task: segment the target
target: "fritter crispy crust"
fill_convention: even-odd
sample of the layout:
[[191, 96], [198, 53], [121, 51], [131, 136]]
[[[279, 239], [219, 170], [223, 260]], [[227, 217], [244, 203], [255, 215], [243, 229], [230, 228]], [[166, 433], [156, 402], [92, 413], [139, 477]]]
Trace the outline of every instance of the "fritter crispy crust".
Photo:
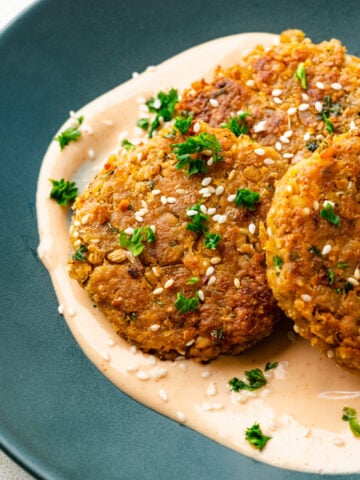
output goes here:
[[[193, 136], [203, 132], [215, 134], [221, 145], [221, 160], [211, 165], [212, 151], [204, 151], [192, 156], [205, 159], [209, 172], [187, 176], [183, 169], [175, 168], [178, 160], [171, 145], [185, 141], [187, 137], [164, 131], [145, 145], [119, 156], [111, 156], [103, 170], [83, 194], [76, 200], [70, 233], [73, 255], [81, 249], [80, 259], [70, 260], [70, 275], [84, 287], [121, 336], [148, 352], [156, 353], [162, 358], [174, 358], [180, 354], [206, 362], [222, 353], [237, 354], [268, 335], [281, 314], [266, 282], [265, 259], [258, 236], [260, 222], [265, 220], [273, 196], [274, 182], [282, 176], [285, 168], [279, 155], [270, 148], [261, 149], [246, 136], [237, 138], [227, 129], [212, 129], [201, 123], [199, 132], [194, 133], [192, 126], [186, 136]], [[128, 231], [127, 238], [131, 236], [128, 229], [152, 226], [157, 240], [148, 243], [144, 240], [144, 248], [138, 257], [119, 245], [120, 232]], [[196, 233], [187, 228], [196, 217], [187, 214], [187, 209], [197, 204], [205, 219], [201, 222], [209, 232], [218, 234], [222, 237], [215, 250], [204, 246], [204, 232]], [[233, 200], [238, 189], [249, 189], [258, 193], [261, 197], [253, 209], [236, 205]], [[197, 298], [196, 308], [183, 314], [175, 304], [179, 293], [188, 298]]]
[[[334, 134], [341, 134], [360, 125], [359, 119], [360, 103], [359, 89], [360, 83], [360, 59], [347, 55], [344, 47], [337, 39], [315, 45], [299, 30], [287, 30], [280, 35], [280, 44], [267, 48], [259, 46], [249, 53], [239, 64], [227, 69], [218, 68], [212, 82], [208, 83], [203, 80], [193, 83], [192, 87], [183, 94], [177, 110], [193, 112], [194, 117], [207, 122], [212, 126], [218, 126], [242, 110], [251, 113], [246, 119], [250, 137], [264, 145], [275, 147], [287, 163], [293, 163], [312, 154], [319, 145], [326, 142]], [[303, 69], [304, 80], [295, 78], [296, 71], [300, 76]]]
[[288, 316], [295, 321], [296, 331], [343, 367], [360, 375], [360, 134], [349, 134], [336, 138], [332, 146], [291, 167], [277, 186], [273, 202], [267, 218], [268, 224], [268, 235], [264, 243], [267, 255], [268, 281], [277, 300]]

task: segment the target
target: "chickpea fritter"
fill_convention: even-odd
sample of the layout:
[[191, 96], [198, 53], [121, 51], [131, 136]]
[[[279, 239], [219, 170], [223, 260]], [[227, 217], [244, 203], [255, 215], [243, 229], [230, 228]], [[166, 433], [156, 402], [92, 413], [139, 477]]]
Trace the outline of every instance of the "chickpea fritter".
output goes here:
[[280, 306], [295, 323], [295, 330], [341, 366], [360, 375], [360, 133], [350, 133], [335, 138], [332, 146], [292, 166], [277, 185], [276, 191], [267, 219], [267, 232], [264, 243], [267, 257], [268, 277], [269, 284]]
[[236, 137], [226, 128], [213, 129], [204, 124], [193, 123], [185, 136], [173, 129], [163, 131], [147, 143], [127, 152], [111, 156], [100, 173], [75, 203], [70, 233], [71, 245], [70, 275], [83, 286], [120, 335], [146, 352], [153, 353], [164, 359], [173, 359], [182, 354], [200, 361], [209, 361], [222, 353], [237, 354], [270, 334], [282, 314], [267, 284], [264, 253], [259, 240], [259, 224], [264, 222], [272, 200], [274, 184], [283, 175], [285, 168], [280, 155], [271, 148], [261, 147], [246, 136]]

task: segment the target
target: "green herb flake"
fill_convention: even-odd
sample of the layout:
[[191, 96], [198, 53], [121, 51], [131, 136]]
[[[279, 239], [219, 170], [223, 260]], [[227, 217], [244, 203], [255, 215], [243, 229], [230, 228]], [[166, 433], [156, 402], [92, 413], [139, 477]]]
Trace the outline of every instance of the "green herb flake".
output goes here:
[[177, 298], [174, 304], [175, 306], [179, 311], [179, 313], [183, 314], [197, 309], [199, 305], [199, 301], [198, 294], [195, 295], [195, 297], [189, 298], [186, 297], [180, 292], [177, 293]]
[[127, 139], [123, 139], [121, 142], [121, 146], [125, 148], [128, 152], [129, 151], [136, 148], [135, 145], [128, 140]]
[[255, 423], [253, 426], [246, 429], [245, 434], [245, 439], [255, 448], [261, 451], [266, 445], [267, 443], [272, 437], [263, 434], [259, 424]]
[[309, 252], [321, 258], [322, 258], [322, 254], [318, 247], [317, 247], [313, 245], [311, 245], [308, 249]]
[[274, 256], [273, 259], [273, 263], [275, 270], [276, 275], [279, 275], [284, 263], [283, 259], [279, 256]]
[[209, 217], [205, 214], [200, 211], [201, 203], [198, 203], [187, 209], [188, 212], [190, 210], [198, 212], [190, 217], [189, 218], [189, 222], [187, 225], [186, 229], [194, 232], [195, 233], [200, 234], [206, 232], [208, 228], [205, 222], [208, 222], [207, 221]]
[[175, 122], [174, 124], [176, 129], [182, 134], [186, 134], [190, 128], [193, 117], [191, 116], [186, 116], [188, 117], [183, 116], [179, 116], [175, 118]]
[[248, 134], [249, 130], [249, 128], [245, 120], [247, 116], [251, 116], [250, 112], [245, 111], [247, 112], [242, 112], [236, 116], [229, 119], [227, 123], [224, 123], [220, 126], [223, 128], [227, 128], [233, 132], [237, 138], [238, 137], [244, 134]]
[[299, 64], [295, 72], [294, 77], [297, 80], [301, 82], [301, 86], [304, 90], [307, 88], [306, 73], [305, 66], [303, 62]]
[[256, 207], [255, 206], [260, 200], [260, 194], [249, 189], [238, 189], [236, 193], [236, 196], [234, 202], [238, 207], [245, 207], [249, 209], [247, 210], [254, 211], [255, 211]]
[[149, 111], [156, 114], [156, 116], [150, 127], [149, 136], [151, 139], [156, 129], [161, 125], [161, 119], [166, 122], [172, 120], [173, 116], [174, 116], [175, 106], [178, 101], [178, 95], [177, 90], [172, 88], [168, 93], [161, 91], [157, 94], [156, 98], [154, 97], [150, 98], [146, 103], [149, 109]]
[[190, 278], [187, 283], [187, 284], [192, 285], [193, 285], [199, 282], [200, 280], [201, 279], [197, 276], [193, 276], [195, 277], [190, 277]]
[[348, 280], [345, 284], [344, 288], [344, 292], [347, 294], [348, 293], [352, 290], [354, 289], [354, 285], [350, 282]]
[[85, 244], [81, 244], [72, 257], [73, 259], [79, 261], [84, 262], [86, 261], [86, 257], [85, 253], [88, 252], [88, 249], [86, 245]]
[[85, 117], [81, 116], [77, 119], [77, 121], [78, 125], [69, 127], [60, 133], [58, 136], [54, 137], [54, 140], [59, 142], [61, 150], [63, 150], [69, 143], [77, 141], [81, 135], [81, 130], [80, 132], [79, 127], [82, 123]]
[[229, 385], [231, 386], [231, 390], [237, 392], [241, 390], [245, 390], [252, 391], [256, 390], [266, 385], [267, 381], [261, 369], [257, 368], [252, 369], [252, 370], [244, 372], [246, 378], [248, 382], [248, 384], [241, 380], [236, 377], [229, 380]]
[[324, 120], [326, 129], [329, 134], [330, 132], [330, 134], [334, 132], [334, 126], [333, 124], [324, 112], [322, 114], [322, 119]]
[[339, 262], [336, 266], [338, 267], [336, 268], [344, 269], [350, 266], [349, 264], [343, 262]]
[[139, 127], [144, 130], [147, 130], [149, 128], [150, 122], [148, 118], [139, 118], [136, 124]]
[[328, 269], [328, 277], [329, 285], [333, 285], [334, 284], [335, 274], [333, 270], [332, 269]]
[[329, 202], [327, 202], [324, 206], [325, 208], [320, 211], [320, 216], [326, 220], [330, 223], [336, 226], [340, 226], [340, 220], [339, 216], [335, 214], [333, 205]]
[[143, 250], [145, 246], [144, 241], [149, 243], [155, 241], [155, 235], [153, 231], [149, 225], [145, 227], [137, 228], [134, 229], [134, 233], [129, 237], [124, 231], [120, 232], [119, 241], [121, 247], [125, 248], [129, 251], [135, 256], [138, 256]]
[[316, 151], [318, 148], [320, 144], [319, 140], [318, 139], [314, 139], [306, 144], [307, 149], [312, 152]]
[[204, 244], [205, 248], [207, 248], [215, 250], [222, 239], [223, 237], [217, 233], [211, 233], [205, 232], [205, 240]]
[[279, 362], [275, 361], [277, 362], [267, 362], [265, 366], [264, 371], [269, 371], [269, 370], [277, 368], [277, 367], [279, 364]]
[[360, 437], [360, 426], [355, 409], [348, 407], [344, 407], [343, 409], [343, 413], [342, 420], [347, 421], [352, 432], [356, 437]]
[[219, 329], [214, 329], [210, 331], [210, 335], [218, 342], [222, 340], [224, 337], [224, 332], [223, 328], [217, 328]]
[[67, 181], [66, 182], [63, 178], [59, 181], [51, 179], [49, 180], [52, 184], [52, 188], [50, 192], [50, 198], [55, 200], [59, 205], [64, 206], [68, 205], [74, 201], [78, 194], [78, 189], [76, 186], [75, 182]]

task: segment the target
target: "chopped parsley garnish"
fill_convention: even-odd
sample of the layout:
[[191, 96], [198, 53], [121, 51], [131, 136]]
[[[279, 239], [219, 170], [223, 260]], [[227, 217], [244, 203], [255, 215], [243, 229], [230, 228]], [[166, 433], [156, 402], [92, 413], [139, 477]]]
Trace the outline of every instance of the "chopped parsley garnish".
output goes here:
[[277, 367], [279, 364], [279, 362], [275, 361], [277, 362], [267, 362], [264, 369], [265, 371], [269, 371], [269, 370], [277, 368]]
[[187, 209], [188, 210], [193, 210], [197, 212], [198, 213], [190, 217], [189, 218], [189, 222], [187, 225], [186, 229], [194, 232], [198, 234], [200, 234], [206, 232], [208, 228], [206, 224], [205, 223], [208, 219], [208, 215], [202, 213], [200, 209], [201, 205], [202, 204], [198, 203]]
[[211, 233], [205, 232], [205, 240], [204, 244], [205, 248], [213, 249], [214, 250], [216, 249], [219, 242], [221, 241], [222, 237], [222, 236], [217, 233]]
[[121, 142], [121, 146], [122, 146], [128, 151], [129, 151], [136, 148], [135, 145], [128, 140], [127, 139], [123, 139]]
[[306, 144], [307, 149], [312, 152], [313, 152], [319, 148], [320, 143], [318, 139], [314, 139]]
[[344, 288], [344, 292], [347, 294], [349, 291], [353, 290], [354, 287], [352, 283], [348, 281], [345, 284]]
[[211, 330], [210, 335], [218, 342], [224, 338], [224, 332], [223, 328], [217, 328], [219, 329], [215, 329]]
[[328, 269], [328, 275], [329, 285], [333, 285], [335, 277], [335, 274], [333, 270], [332, 269]]
[[120, 232], [119, 241], [121, 247], [125, 248], [129, 251], [135, 256], [140, 255], [144, 248], [144, 241], [149, 243], [155, 241], [155, 235], [153, 231], [150, 226], [145, 226], [147, 227], [135, 228], [133, 233], [130, 237], [124, 232]]
[[69, 127], [63, 131], [56, 137], [54, 137], [54, 140], [58, 141], [60, 145], [61, 150], [63, 150], [70, 142], [77, 141], [80, 136], [81, 136], [81, 130], [80, 132], [79, 127], [82, 123], [85, 117], [81, 116], [80, 116], [77, 120], [78, 125]]
[[313, 245], [311, 245], [308, 249], [309, 252], [321, 258], [322, 258], [322, 254], [318, 247], [317, 247]]
[[171, 89], [167, 94], [161, 91], [158, 93], [156, 98], [152, 97], [151, 99], [146, 102], [150, 112], [156, 113], [156, 116], [150, 127], [149, 136], [151, 138], [155, 130], [160, 126], [161, 120], [166, 121], [170, 121], [173, 117], [176, 103], [178, 102], [178, 94], [176, 89]]
[[247, 208], [251, 211], [253, 211], [256, 209], [255, 205], [259, 202], [260, 198], [260, 194], [249, 189], [238, 189], [236, 193], [236, 196], [234, 202], [238, 207], [243, 207], [243, 206]]
[[187, 284], [192, 285], [198, 283], [200, 280], [200, 278], [196, 276], [194, 277], [190, 277], [190, 278], [187, 283]]
[[76, 186], [75, 182], [67, 181], [66, 182], [63, 178], [59, 181], [51, 179], [50, 180], [53, 186], [50, 192], [50, 198], [54, 199], [58, 204], [62, 206], [66, 206], [74, 201], [78, 193], [78, 189]]
[[307, 88], [306, 73], [304, 63], [300, 63], [297, 68], [294, 75], [295, 79], [300, 81], [301, 82], [301, 86], [304, 90], [305, 89]]
[[179, 311], [179, 313], [186, 313], [190, 311], [193, 311], [197, 309], [199, 304], [199, 298], [197, 293], [195, 297], [189, 298], [186, 297], [180, 292], [177, 293], [177, 298], [174, 304], [175, 306]]
[[215, 135], [205, 132], [203, 132], [198, 135], [188, 137], [185, 142], [181, 143], [173, 144], [170, 146], [173, 148], [178, 160], [176, 167], [177, 170], [187, 167], [186, 173], [190, 176], [196, 173], [207, 173], [207, 166], [205, 160], [197, 157], [195, 158], [190, 155], [198, 154], [204, 151], [211, 151], [213, 154], [213, 160], [215, 164], [222, 159], [222, 156], [217, 156], [222, 147], [221, 143], [218, 141]]
[[276, 275], [279, 275], [281, 270], [284, 263], [283, 259], [279, 256], [274, 256], [273, 259], [273, 263], [275, 270]]
[[324, 120], [327, 132], [329, 133], [333, 133], [334, 131], [334, 126], [332, 122], [330, 120], [323, 111], [322, 115], [322, 119]]
[[325, 123], [326, 129], [329, 133], [333, 133], [334, 131], [334, 126], [329, 117], [333, 115], [333, 116], [337, 116], [340, 115], [342, 107], [339, 103], [335, 102], [333, 103], [330, 96], [325, 96], [324, 99], [323, 104], [323, 108], [320, 117]]
[[149, 128], [150, 122], [148, 118], [141, 118], [137, 121], [136, 125], [144, 130], [147, 130]]
[[174, 124], [176, 129], [182, 134], [186, 134], [190, 128], [193, 117], [191, 116], [186, 116], [188, 117], [183, 116], [179, 116], [175, 118], [175, 122]]
[[340, 220], [339, 216], [335, 214], [333, 206], [330, 202], [327, 202], [324, 206], [325, 208], [320, 211], [320, 216], [326, 220], [330, 223], [336, 226], [340, 226]]
[[260, 426], [257, 422], [251, 427], [247, 428], [246, 432], [245, 433], [245, 439], [255, 448], [261, 451], [266, 445], [267, 443], [272, 437], [264, 435], [261, 430]]
[[341, 269], [345, 269], [345, 268], [349, 267], [349, 264], [343, 262], [339, 262], [336, 266]]
[[85, 244], [81, 244], [72, 257], [73, 259], [79, 261], [84, 262], [86, 261], [86, 257], [85, 253], [88, 252], [88, 249], [86, 245]]
[[250, 113], [246, 111], [241, 113], [236, 116], [231, 118], [227, 123], [223, 123], [220, 127], [227, 128], [230, 130], [238, 137], [243, 134], [247, 134], [249, 132], [249, 128], [245, 121], [246, 117], [247, 116], [251, 116], [251, 114]]
[[245, 390], [252, 391], [256, 390], [266, 385], [267, 381], [261, 369], [257, 368], [252, 369], [252, 370], [244, 372], [246, 378], [249, 383], [247, 383], [235, 377], [229, 380], [229, 385], [231, 386], [231, 390], [237, 392], [241, 390]]
[[360, 426], [355, 409], [348, 407], [344, 407], [343, 409], [343, 413], [342, 420], [347, 421], [352, 432], [356, 437], [360, 437]]

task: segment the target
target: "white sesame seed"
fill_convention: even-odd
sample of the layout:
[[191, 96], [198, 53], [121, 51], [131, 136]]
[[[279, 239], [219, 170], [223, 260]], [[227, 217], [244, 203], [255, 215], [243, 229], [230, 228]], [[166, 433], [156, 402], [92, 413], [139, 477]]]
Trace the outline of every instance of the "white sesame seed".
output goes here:
[[138, 379], [145, 381], [145, 380], [149, 380], [150, 378], [150, 377], [145, 371], [141, 370], [136, 374], [138, 375], [136, 375]]
[[329, 253], [330, 253], [331, 249], [332, 251], [332, 246], [328, 244], [327, 244], [323, 247], [322, 252], [322, 254], [325, 255]]
[[326, 354], [328, 358], [332, 358], [334, 357], [334, 353], [333, 350], [328, 350], [326, 353]]
[[78, 240], [74, 241], [73, 246], [75, 247], [79, 247], [81, 245], [81, 241], [80, 239], [76, 239]]
[[256, 225], [254, 223], [250, 223], [248, 227], [249, 232], [252, 234], [254, 234], [256, 230]]
[[211, 382], [209, 386], [207, 387], [206, 391], [206, 395], [209, 396], [215, 396], [217, 392], [216, 386], [215, 382]]
[[207, 165], [210, 166], [212, 165], [214, 160], [213, 161], [213, 157], [210, 157], [207, 162]]
[[175, 190], [177, 194], [183, 195], [187, 193], [187, 192], [186, 190], [181, 188], [178, 188]]
[[115, 346], [115, 341], [111, 338], [107, 338], [106, 340], [106, 344], [111, 347]]
[[240, 288], [240, 280], [238, 278], [234, 278], [234, 281], [233, 281], [235, 288]]
[[279, 88], [275, 89], [272, 92], [272, 96], [276, 97], [282, 94], [282, 89], [277, 89]]
[[210, 105], [213, 107], [218, 107], [219, 105], [219, 104], [218, 100], [211, 98], [209, 101]]
[[282, 104], [283, 102], [280, 97], [274, 97], [273, 102], [274, 100], [274, 103], [278, 104]]
[[254, 148], [254, 153], [259, 156], [261, 156], [265, 155], [265, 150], [262, 148], [256, 148], [255, 150]]
[[293, 131], [291, 130], [286, 130], [288, 131], [284, 132], [284, 136], [288, 138], [289, 138], [293, 135]]
[[218, 221], [219, 224], [222, 224], [226, 222], [227, 220], [227, 215], [221, 215]]
[[69, 316], [72, 317], [76, 315], [76, 312], [73, 308], [69, 307], [67, 311]]
[[164, 289], [161, 287], [157, 287], [159, 288], [154, 289], [152, 293], [155, 295], [159, 295], [163, 293]]
[[275, 149], [279, 151], [283, 150], [282, 149], [282, 146], [280, 142], [278, 140], [275, 144]]
[[146, 209], [148, 209], [148, 205], [146, 201], [142, 200], [141, 201], [142, 207]]
[[205, 214], [207, 214], [207, 207], [205, 205], [201, 205], [200, 207], [200, 211]]
[[162, 204], [164, 204], [164, 206], [167, 202], [167, 197], [163, 195], [162, 195], [160, 199]]
[[298, 108], [299, 111], [305, 111], [309, 109], [309, 104], [307, 103], [302, 103]]
[[274, 160], [270, 158], [266, 158], [265, 160], [264, 158], [264, 164], [266, 165], [270, 165], [275, 163], [275, 161]]
[[297, 112], [297, 108], [295, 107], [289, 107], [287, 111], [288, 115], [293, 115]]
[[221, 263], [222, 259], [221, 257], [213, 257], [210, 259], [210, 263], [213, 265], [216, 265], [220, 263]]
[[203, 302], [205, 298], [204, 295], [203, 291], [202, 290], [198, 290], [198, 296], [199, 300]]
[[301, 297], [304, 302], [311, 302], [312, 298], [310, 295], [306, 294], [302, 294]]
[[135, 220], [140, 223], [144, 221], [143, 217], [139, 215], [135, 214]]
[[215, 270], [213, 266], [211, 266], [207, 268], [206, 274], [207, 276], [211, 276], [214, 272]]
[[347, 282], [353, 285], [353, 286], [357, 286], [359, 285], [359, 281], [356, 279], [352, 277], [348, 277], [350, 278], [347, 278]]
[[195, 210], [190, 209], [186, 211], [186, 215], [190, 217], [193, 216], [197, 215], [199, 213]]
[[308, 94], [304, 93], [301, 94], [303, 101], [308, 102], [310, 97], [309, 96]]
[[129, 365], [126, 367], [126, 371], [129, 373], [132, 373], [137, 371], [139, 367], [135, 365]]
[[221, 195], [224, 191], [225, 190], [224, 186], [218, 186], [215, 191], [215, 193], [217, 196]]
[[303, 139], [305, 140], [303, 141], [308, 141], [310, 138], [311, 137], [310, 132], [306, 132], [304, 135]]
[[216, 275], [215, 277], [214, 275], [210, 277], [208, 283], [209, 286], [213, 285], [216, 281]]
[[280, 141], [283, 143], [290, 143], [290, 142], [289, 138], [284, 135], [280, 136]]
[[158, 195], [162, 192], [158, 189], [154, 189], [150, 192], [154, 195]]
[[157, 97], [153, 103], [154, 108], [156, 109], [160, 109], [161, 105], [161, 100], [158, 98]]
[[218, 222], [221, 217], [221, 216], [220, 214], [216, 214], [213, 216], [213, 220], [216, 222]]
[[252, 79], [250, 79], [246, 81], [246, 86], [251, 87], [255, 86], [255, 81]]
[[356, 268], [354, 272], [353, 277], [358, 280], [360, 280], [360, 269], [358, 268]]
[[261, 132], [266, 130], [266, 126], [267, 122], [266, 120], [263, 120], [254, 125], [254, 132], [257, 133]]
[[341, 90], [343, 88], [341, 84], [337, 82], [331, 84], [331, 88], [335, 90]]
[[349, 125], [349, 129], [350, 131], [353, 130], [357, 129], [357, 127], [354, 120], [351, 120]]
[[169, 204], [173, 204], [177, 202], [177, 199], [174, 197], [168, 197], [167, 199], [167, 203]]
[[196, 133], [198, 133], [200, 130], [200, 123], [198, 122], [196, 122], [193, 127], [193, 131]]
[[137, 349], [136, 345], [132, 345], [130, 348], [130, 353], [134, 355], [136, 354], [137, 350]]
[[306, 215], [310, 215], [311, 211], [309, 207], [305, 207], [303, 210], [303, 213]]
[[315, 106], [316, 111], [320, 113], [322, 112], [323, 108], [323, 106], [321, 102], [320, 101], [316, 101], [314, 106]]
[[130, 227], [129, 227], [125, 229], [124, 232], [129, 235], [133, 235], [134, 231], [134, 228]]
[[208, 207], [207, 214], [211, 216], [215, 214], [216, 212], [216, 208], [214, 207], [210, 207], [209, 209]]
[[200, 195], [201, 194], [207, 194], [211, 193], [208, 187], [205, 187], [199, 190]]
[[211, 177], [206, 177], [202, 180], [201, 185], [204, 187], [208, 186], [211, 183], [212, 179]]
[[294, 154], [290, 153], [285, 153], [284, 155], [283, 153], [283, 158], [288, 159], [290, 159], [294, 157]]
[[168, 400], [168, 396], [165, 390], [161, 389], [158, 392], [159, 396], [162, 400], [166, 401]]
[[316, 211], [319, 210], [320, 206], [318, 201], [314, 201], [313, 204], [314, 211], [315, 209]]
[[326, 208], [328, 206], [334, 207], [335, 205], [335, 203], [329, 200], [324, 200], [323, 205]]
[[151, 232], [156, 233], [156, 226], [154, 225], [150, 225], [149, 228], [153, 231]]
[[180, 411], [177, 412], [177, 417], [179, 421], [179, 422], [184, 423], [186, 421], [186, 417], [184, 413]]
[[205, 379], [210, 377], [211, 376], [211, 372], [207, 370], [206, 370], [200, 374], [200, 377]]
[[318, 89], [323, 90], [325, 89], [325, 86], [323, 82], [318, 81], [317, 83], [316, 81], [316, 86]]
[[162, 327], [158, 324], [154, 324], [150, 326], [149, 329], [150, 331], [155, 332], [157, 331]]
[[168, 371], [166, 368], [160, 367], [154, 367], [150, 372], [151, 378], [152, 378], [157, 381], [158, 380], [161, 378], [165, 377], [167, 375]]
[[171, 287], [174, 283], [174, 279], [170, 279], [166, 281], [164, 285], [164, 288], [167, 289]]
[[109, 362], [110, 362], [110, 357], [107, 353], [103, 352], [105, 353], [102, 353], [102, 357], [104, 361]]
[[233, 202], [235, 200], [236, 196], [236, 194], [231, 194], [232, 195], [229, 195], [227, 200], [229, 201], [227, 202]]
[[80, 221], [76, 220], [74, 220], [73, 223], [73, 225], [77, 227], [80, 226]]
[[[187, 368], [183, 368], [186, 367], [186, 364], [182, 362], [179, 362], [178, 365], [179, 369], [183, 371], [187, 370], [185, 369]], [[192, 346], [195, 342], [195, 339], [192, 339], [186, 343], [185, 346], [188, 347]]]
[[294, 190], [293, 189], [291, 185], [287, 185], [286, 187], [286, 191], [290, 193]]
[[64, 306], [61, 304], [59, 304], [58, 309], [58, 313], [61, 315], [63, 315], [64, 310]]

